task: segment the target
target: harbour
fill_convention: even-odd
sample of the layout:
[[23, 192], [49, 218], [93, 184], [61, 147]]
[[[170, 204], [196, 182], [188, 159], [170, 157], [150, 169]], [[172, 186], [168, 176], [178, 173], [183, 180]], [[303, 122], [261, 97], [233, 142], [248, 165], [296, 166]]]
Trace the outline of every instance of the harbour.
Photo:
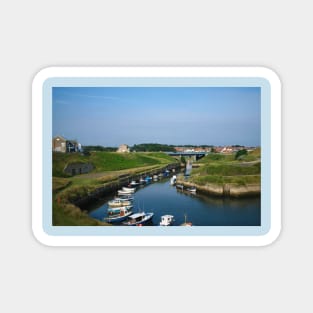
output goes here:
[[[186, 191], [170, 183], [171, 177], [162, 177], [160, 176], [157, 181], [152, 181], [146, 184], [138, 185], [133, 195], [133, 204], [132, 213], [135, 214], [142, 212], [153, 213], [153, 217], [151, 221], [144, 225], [159, 226], [162, 216], [167, 215], [171, 215], [175, 218], [171, 226], [179, 226], [187, 222], [195, 226], [259, 226], [261, 222], [261, 202], [260, 197], [251, 197], [234, 199], [209, 196], [203, 193]], [[102, 221], [106, 220], [109, 216], [109, 202], [118, 194], [115, 192], [108, 194], [84, 208], [88, 210], [89, 217]], [[112, 225], [124, 225], [121, 223], [115, 223]]]

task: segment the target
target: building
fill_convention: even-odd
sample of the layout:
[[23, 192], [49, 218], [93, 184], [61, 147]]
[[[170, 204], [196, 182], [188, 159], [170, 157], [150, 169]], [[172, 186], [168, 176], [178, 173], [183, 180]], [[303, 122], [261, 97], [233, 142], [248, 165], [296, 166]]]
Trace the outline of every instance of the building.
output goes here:
[[52, 150], [55, 152], [60, 152], [64, 153], [69, 152], [80, 152], [82, 151], [81, 144], [79, 143], [75, 140], [68, 140], [61, 136], [57, 136], [52, 139]]
[[66, 143], [66, 139], [64, 137], [60, 136], [57, 136], [53, 138], [52, 143], [52, 150], [56, 152], [61, 152], [65, 153], [67, 150]]
[[120, 153], [129, 153], [130, 151], [129, 147], [127, 147], [129, 146], [125, 144], [121, 144], [118, 149], [117, 152]]
[[64, 168], [64, 172], [72, 176], [76, 175], [85, 174], [91, 172], [94, 168], [94, 166], [90, 163], [86, 163], [79, 162], [75, 163], [71, 163], [65, 166], [67, 167]]

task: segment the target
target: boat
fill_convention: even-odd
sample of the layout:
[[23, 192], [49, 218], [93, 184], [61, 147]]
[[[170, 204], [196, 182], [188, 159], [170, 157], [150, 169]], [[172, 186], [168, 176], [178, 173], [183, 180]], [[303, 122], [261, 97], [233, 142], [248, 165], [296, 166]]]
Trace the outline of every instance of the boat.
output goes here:
[[165, 215], [161, 216], [160, 226], [169, 226], [173, 224], [174, 220], [174, 216], [172, 215]]
[[182, 190], [184, 189], [184, 186], [180, 184], [175, 186], [177, 187], [175, 188]]
[[150, 183], [152, 179], [150, 176], [146, 176], [145, 178], [145, 182], [148, 183]]
[[118, 209], [120, 210], [108, 210], [108, 217], [104, 219], [106, 222], [111, 223], [118, 223], [124, 221], [129, 216], [132, 214], [132, 206], [125, 206], [127, 207], [122, 207]]
[[153, 175], [153, 181], [158, 181], [158, 176], [157, 175]]
[[108, 210], [108, 214], [114, 214], [112, 213], [116, 214], [120, 212], [120, 211], [125, 209], [129, 211], [130, 210], [133, 208], [133, 205], [125, 205], [127, 206], [113, 207], [109, 207]]
[[185, 215], [185, 221], [182, 225], [181, 223], [181, 226], [192, 226], [192, 223], [191, 222], [187, 222], [187, 216], [185, 213], [184, 217]]
[[188, 192], [192, 193], [196, 193], [196, 187], [191, 187], [184, 189]]
[[171, 179], [170, 178], [170, 183], [171, 185], [175, 185], [176, 183], [177, 178], [176, 175], [173, 175]]
[[131, 193], [134, 193], [136, 190], [136, 188], [122, 187], [122, 190], [127, 191]]
[[142, 213], [137, 213], [130, 215], [126, 221], [122, 223], [124, 224], [122, 225], [130, 226], [134, 226], [138, 225], [139, 226], [148, 222], [152, 220], [154, 213], [150, 213], [140, 212]]
[[163, 173], [160, 173], [159, 172], [158, 177], [163, 178]]
[[108, 205], [111, 207], [118, 207], [127, 206], [131, 205], [131, 201], [130, 200], [122, 199], [121, 199], [117, 198], [119, 199], [115, 199], [108, 202]]
[[130, 186], [135, 187], [139, 185], [140, 183], [135, 181], [134, 179], [132, 182], [131, 180]]
[[134, 192], [123, 190], [118, 190], [118, 195], [132, 195], [133, 193]]
[[142, 184], [146, 183], [146, 180], [141, 177], [139, 181], [140, 184]]
[[132, 194], [123, 194], [125, 195], [120, 195], [117, 197], [115, 197], [115, 200], [127, 201], [131, 201], [134, 200], [134, 195]]

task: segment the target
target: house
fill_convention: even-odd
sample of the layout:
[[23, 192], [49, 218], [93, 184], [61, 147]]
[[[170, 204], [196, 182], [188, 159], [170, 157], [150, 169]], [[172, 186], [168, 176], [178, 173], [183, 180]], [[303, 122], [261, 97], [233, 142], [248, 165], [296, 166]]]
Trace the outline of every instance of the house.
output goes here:
[[68, 140], [61, 136], [57, 136], [52, 139], [52, 150], [55, 152], [60, 152], [64, 153], [69, 152], [81, 152], [82, 150], [81, 144], [79, 143], [75, 140]]
[[60, 136], [57, 136], [53, 138], [52, 143], [52, 150], [56, 152], [61, 152], [65, 153], [67, 150], [66, 143], [66, 139], [64, 137]]
[[125, 144], [121, 144], [118, 149], [117, 152], [120, 153], [129, 153], [130, 151], [129, 147], [127, 147], [129, 146]]

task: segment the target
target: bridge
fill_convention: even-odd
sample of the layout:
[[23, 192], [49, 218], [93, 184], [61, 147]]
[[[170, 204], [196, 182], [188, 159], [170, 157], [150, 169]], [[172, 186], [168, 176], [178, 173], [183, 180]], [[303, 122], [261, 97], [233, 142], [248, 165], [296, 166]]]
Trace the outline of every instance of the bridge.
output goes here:
[[205, 156], [209, 154], [209, 152], [195, 152], [190, 151], [186, 152], [165, 152], [167, 155], [175, 157], [182, 157], [180, 156], [188, 157], [192, 157], [196, 160], [198, 160]]

